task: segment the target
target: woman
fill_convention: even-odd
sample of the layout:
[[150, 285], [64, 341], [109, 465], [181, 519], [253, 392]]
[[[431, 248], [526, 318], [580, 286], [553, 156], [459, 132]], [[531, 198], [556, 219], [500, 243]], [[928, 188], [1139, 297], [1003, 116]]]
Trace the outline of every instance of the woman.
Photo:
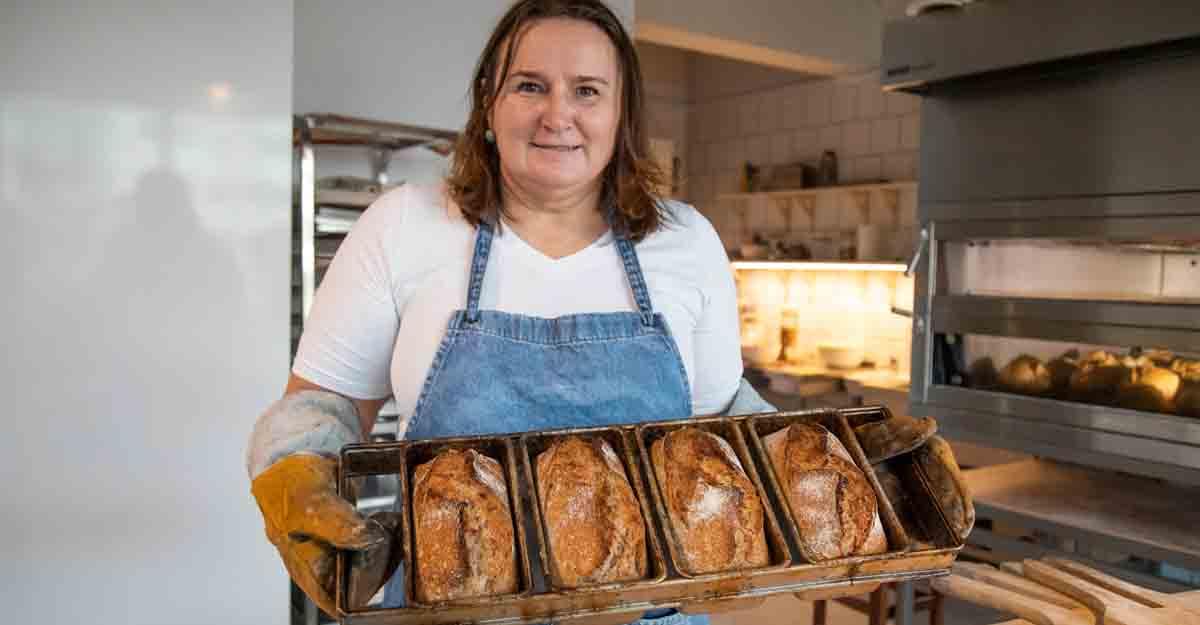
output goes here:
[[[455, 152], [452, 171], [443, 188], [402, 187], [379, 199], [363, 216], [340, 248], [317, 294], [284, 396], [258, 419], [247, 462], [268, 532], [294, 580], [324, 609], [332, 614], [333, 548], [363, 550], [387, 540], [383, 527], [362, 518], [333, 492], [335, 457], [342, 445], [362, 440], [388, 396], [394, 396], [409, 439], [615, 424], [715, 413], [740, 413], [770, 409], [742, 379], [734, 283], [726, 255], [711, 225], [692, 207], [653, 196], [661, 175], [650, 159], [644, 128], [641, 75], [634, 46], [614, 14], [600, 0], [521, 0], [504, 15], [481, 55], [472, 84], [472, 110]], [[387, 605], [400, 601], [389, 585]], [[682, 615], [671, 615], [661, 622], [684, 622]]]

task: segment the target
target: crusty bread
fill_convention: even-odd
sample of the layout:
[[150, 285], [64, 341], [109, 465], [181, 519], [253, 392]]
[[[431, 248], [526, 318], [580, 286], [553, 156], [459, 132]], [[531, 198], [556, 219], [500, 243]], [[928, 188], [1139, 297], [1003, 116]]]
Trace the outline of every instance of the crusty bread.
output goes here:
[[949, 444], [939, 436], [933, 436], [919, 449], [914, 453], [914, 458], [928, 480], [934, 496], [947, 521], [961, 542], [965, 541], [974, 526], [975, 516], [972, 496]]
[[571, 436], [556, 441], [536, 458], [537, 487], [543, 520], [550, 543], [550, 555], [561, 585], [575, 587], [585, 584], [639, 579], [646, 576], [647, 562], [645, 527], [637, 499], [619, 459], [609, 444], [602, 439]]
[[1051, 371], [1037, 358], [1031, 355], [1023, 354], [1009, 362], [999, 373], [998, 379], [1001, 387], [1010, 392], [1027, 395], [1045, 395], [1051, 391], [1053, 382]]
[[936, 420], [931, 417], [916, 418], [904, 415], [898, 415], [883, 420], [866, 423], [853, 429], [869, 463], [877, 463], [902, 454], [910, 452], [920, 446], [938, 430]]
[[809, 558], [820, 561], [850, 556], [881, 553], [887, 551], [887, 541], [879, 515], [876, 494], [865, 476], [836, 437], [818, 423], [797, 423], [767, 436], [764, 440], [769, 458], [796, 522], [799, 537]]
[[1176, 402], [1177, 412], [1182, 415], [1191, 417], [1200, 418], [1200, 381], [1193, 382], [1185, 382], [1177, 397]]
[[1133, 370], [1132, 375], [1121, 383], [1116, 391], [1116, 404], [1121, 407], [1137, 410], [1155, 412], [1174, 412], [1176, 397], [1181, 387], [1182, 379], [1178, 373], [1167, 368], [1158, 367], [1151, 364]]
[[447, 450], [415, 469], [411, 501], [416, 551], [415, 592], [417, 601], [425, 603], [464, 598], [513, 593], [517, 588], [516, 554], [513, 523], [503, 470], [499, 462], [474, 450]]
[[769, 557], [765, 538], [763, 505], [754, 486], [728, 442], [716, 435], [693, 427], [684, 427], [670, 432], [652, 444], [651, 460], [670, 521], [681, 562], [677, 563], [686, 573], [695, 574], [768, 565]]

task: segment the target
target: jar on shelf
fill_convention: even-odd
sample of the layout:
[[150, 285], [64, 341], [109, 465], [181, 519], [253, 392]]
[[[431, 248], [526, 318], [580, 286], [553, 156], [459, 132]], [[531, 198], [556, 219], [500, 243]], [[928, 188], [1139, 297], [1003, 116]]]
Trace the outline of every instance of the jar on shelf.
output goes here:
[[780, 348], [777, 360], [781, 362], [795, 362], [799, 360], [798, 353], [797, 337], [799, 322], [799, 310], [790, 307], [783, 309], [780, 320]]

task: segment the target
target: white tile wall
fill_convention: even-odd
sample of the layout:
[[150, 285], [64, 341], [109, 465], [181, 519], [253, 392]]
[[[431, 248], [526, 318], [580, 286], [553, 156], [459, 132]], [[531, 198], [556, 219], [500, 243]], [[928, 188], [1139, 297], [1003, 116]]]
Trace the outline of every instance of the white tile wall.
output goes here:
[[920, 137], [920, 117], [916, 114], [912, 114], [904, 117], [901, 121], [901, 148], [907, 150], [914, 150], [918, 149]]
[[769, 163], [771, 160], [771, 137], [767, 135], [758, 135], [749, 138], [746, 142], [746, 159], [751, 163], [758, 165]]
[[843, 153], [843, 134], [841, 126], [826, 126], [820, 129], [817, 147], [815, 151], [800, 156], [810, 159], [815, 159], [821, 155], [825, 150], [831, 150], [838, 154]]
[[831, 84], [827, 82], [809, 84], [806, 89], [808, 96], [806, 102], [806, 124], [811, 125], [821, 125], [831, 122], [832, 95], [833, 89]]
[[859, 91], [860, 97], [858, 111], [858, 117], [862, 119], [873, 119], [878, 117], [883, 114], [884, 104], [884, 94], [876, 81], [870, 81], [859, 86]]
[[870, 152], [874, 154], [881, 154], [890, 153], [898, 150], [900, 142], [900, 120], [896, 118], [884, 118], [871, 121], [870, 132]]
[[874, 181], [882, 178], [882, 158], [879, 156], [867, 156], [865, 157], [855, 158], [852, 162], [851, 179], [861, 181]]
[[760, 107], [761, 99], [754, 94], [738, 98], [738, 113], [739, 125], [738, 130], [740, 134], [744, 136], [760, 132], [759, 122], [760, 120]]
[[792, 160], [792, 154], [793, 136], [785, 130], [781, 130], [770, 136], [770, 160], [771, 164], [783, 164]]
[[859, 88], [857, 85], [843, 85], [835, 88], [832, 112], [832, 121], [837, 122], [842, 122], [850, 120], [856, 117], [857, 108], [857, 99]]
[[818, 131], [812, 128], [804, 128], [794, 131], [793, 138], [791, 160], [796, 161], [815, 160], [824, 148], [824, 144]]
[[843, 127], [843, 152], [845, 157], [855, 157], [865, 155], [871, 153], [871, 122], [859, 121], [846, 124]]
[[[825, 149], [837, 153], [841, 182], [857, 182], [882, 179], [913, 180], [917, 174], [920, 127], [918, 98], [905, 94], [884, 94], [878, 87], [878, 75], [869, 74], [855, 77], [794, 83], [770, 90], [691, 104], [687, 122], [688, 148], [689, 196], [694, 203], [706, 205], [713, 214], [731, 210], [729, 202], [714, 203], [715, 195], [740, 191], [741, 169], [745, 162], [774, 165], [801, 161], [816, 165]], [[776, 210], [748, 210], [746, 218], [711, 219], [729, 246], [753, 234], [754, 228], [780, 228], [788, 224]], [[791, 230], [830, 234], [851, 227], [863, 217], [840, 217], [836, 206], [818, 206], [815, 216], [793, 205]], [[884, 215], [880, 198], [872, 197], [871, 222], [894, 224], [900, 237], [902, 228], [912, 229], [915, 196], [901, 199], [900, 208]]]

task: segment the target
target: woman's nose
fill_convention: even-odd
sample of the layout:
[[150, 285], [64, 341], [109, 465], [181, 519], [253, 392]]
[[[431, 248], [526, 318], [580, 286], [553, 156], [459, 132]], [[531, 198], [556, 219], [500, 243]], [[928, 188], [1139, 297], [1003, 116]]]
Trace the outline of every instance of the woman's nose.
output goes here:
[[568, 95], [561, 90], [556, 90], [548, 96], [542, 119], [542, 123], [546, 130], [557, 133], [570, 129], [574, 113], [572, 104]]

